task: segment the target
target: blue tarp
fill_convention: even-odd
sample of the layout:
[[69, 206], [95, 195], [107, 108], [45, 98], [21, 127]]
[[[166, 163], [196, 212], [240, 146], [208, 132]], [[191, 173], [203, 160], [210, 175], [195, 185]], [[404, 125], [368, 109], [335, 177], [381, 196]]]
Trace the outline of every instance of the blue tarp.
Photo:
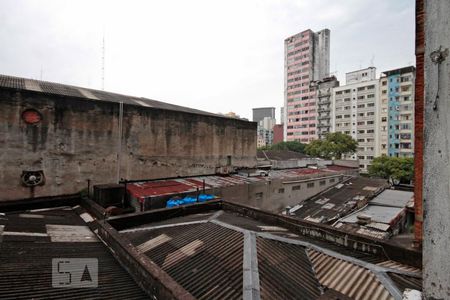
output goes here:
[[[190, 204], [195, 203], [197, 202], [197, 198], [193, 196], [187, 196], [181, 199], [176, 199], [172, 198], [167, 201], [166, 206], [167, 208]], [[203, 202], [214, 199], [215, 197], [214, 195], [208, 194], [200, 194], [198, 197], [198, 202]]]

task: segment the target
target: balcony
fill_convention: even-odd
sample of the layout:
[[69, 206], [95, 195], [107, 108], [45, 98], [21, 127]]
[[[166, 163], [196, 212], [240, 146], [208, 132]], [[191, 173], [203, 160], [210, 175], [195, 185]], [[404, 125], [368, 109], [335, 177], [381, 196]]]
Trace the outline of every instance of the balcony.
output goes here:
[[329, 99], [319, 99], [318, 104], [321, 105], [331, 104], [331, 100]]
[[332, 117], [329, 115], [319, 115], [318, 118], [318, 120], [324, 120], [329, 119]]

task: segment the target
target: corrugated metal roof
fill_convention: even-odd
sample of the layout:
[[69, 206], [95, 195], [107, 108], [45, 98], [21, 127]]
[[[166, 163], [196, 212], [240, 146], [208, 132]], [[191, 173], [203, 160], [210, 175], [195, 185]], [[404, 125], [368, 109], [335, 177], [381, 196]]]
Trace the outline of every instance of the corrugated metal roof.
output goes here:
[[[36, 212], [22, 213], [7, 213], [0, 221], [0, 227], [4, 226], [2, 233], [0, 230], [0, 299], [7, 299], [147, 299], [148, 297], [139, 287], [99, 240], [89, 242], [71, 241], [80, 237], [78, 233], [91, 236], [92, 232], [85, 232], [86, 224], [71, 208]], [[52, 288], [52, 262], [52, 258], [98, 258], [98, 288]], [[66, 235], [65, 242], [60, 239], [52, 240], [52, 234], [46, 231], [46, 226], [71, 226], [72, 229], [78, 228], [82, 230], [70, 236]]]
[[144, 253], [188, 291], [198, 299], [241, 299], [243, 292], [242, 287], [243, 281], [242, 262], [243, 237], [241, 233], [211, 223], [184, 225], [130, 233], [125, 233], [134, 245], [138, 246], [150, 241], [159, 243]]
[[393, 220], [395, 220], [398, 216], [400, 214], [404, 211], [404, 208], [392, 207], [373, 205], [367, 205], [364, 209], [360, 210], [356, 213], [350, 215], [339, 220], [342, 222], [349, 223], [356, 223], [358, 215], [363, 214], [371, 217], [371, 221], [375, 222], [387, 224], [391, 224]]
[[[214, 213], [186, 215], [182, 217], [160, 221], [122, 230], [121, 234], [184, 287], [188, 291], [196, 297], [204, 299], [214, 299], [218, 298], [237, 299], [242, 298], [246, 269], [244, 257], [249, 254], [244, 237], [249, 233], [255, 235], [257, 262], [256, 270], [259, 276], [253, 278], [256, 282], [253, 288], [259, 290], [262, 299], [316, 299], [322, 294], [324, 289], [331, 289], [353, 299], [393, 299], [392, 288], [384, 285], [389, 278], [386, 272], [390, 270], [409, 273], [416, 269], [390, 261], [381, 262], [384, 258], [366, 253], [362, 253], [327, 242], [295, 234], [288, 229], [226, 211], [219, 211]], [[372, 272], [382, 272], [384, 282], [378, 277]], [[404, 281], [414, 283], [414, 279], [407, 277]], [[370, 263], [379, 263], [378, 269]], [[383, 272], [382, 267], [389, 268]], [[420, 269], [417, 274], [420, 278]]]
[[408, 288], [408, 289], [412, 289], [420, 291], [422, 291], [422, 278], [420, 277], [407, 276], [407, 275], [392, 273], [389, 272], [388, 275], [391, 279], [397, 286], [399, 290], [403, 291]]
[[194, 192], [199, 188], [201, 190], [203, 186], [203, 181], [205, 181], [205, 189], [216, 188], [259, 182], [265, 182], [274, 179], [304, 179], [311, 178], [311, 176], [317, 176], [321, 174], [326, 175], [334, 175], [339, 173], [331, 170], [325, 169], [297, 168], [299, 169], [277, 170], [270, 171], [269, 176], [260, 176], [250, 177], [237, 174], [233, 174], [228, 176], [201, 176], [186, 178], [161, 180], [145, 182], [131, 183], [127, 184], [127, 189], [134, 197], [139, 198], [153, 197]]
[[295, 212], [293, 216], [296, 217], [318, 223], [327, 223], [347, 214], [349, 212], [356, 208], [359, 201], [364, 201], [365, 198], [371, 196], [378, 190], [384, 189], [387, 185], [385, 180], [374, 179], [359, 177], [355, 177], [344, 183], [327, 190], [301, 203], [303, 205], [302, 209]]
[[[53, 95], [75, 97], [88, 100], [114, 102], [122, 102], [125, 104], [160, 109], [178, 111], [211, 116], [225, 118], [227, 117], [199, 110], [167, 103], [146, 98], [129, 96], [115, 93], [91, 89], [69, 85], [37, 80], [4, 75], [0, 75], [0, 88], [6, 88], [29, 91], [33, 92]], [[240, 121], [242, 120], [236, 119], [234, 119]]]
[[297, 298], [314, 299], [318, 297], [321, 292], [319, 283], [315, 275], [310, 261], [307, 256], [305, 247], [287, 244], [258, 237], [257, 240], [258, 264], [260, 276], [261, 294], [262, 298], [269, 299], [293, 299]]
[[320, 283], [326, 287], [333, 289], [356, 300], [363, 299], [371, 300], [372, 299], [395, 299], [371, 271], [364, 268], [346, 261], [335, 258], [314, 250], [308, 249], [307, 252], [311, 260], [315, 272]]
[[406, 265], [395, 261], [389, 260], [378, 263], [377, 264], [377, 265], [385, 267], [390, 268], [397, 270], [403, 271], [416, 273], [420, 275], [421, 273], [421, 269]]
[[396, 190], [387, 189], [385, 190], [370, 201], [370, 204], [375, 205], [392, 206], [402, 208], [404, 208], [413, 197], [413, 192]]

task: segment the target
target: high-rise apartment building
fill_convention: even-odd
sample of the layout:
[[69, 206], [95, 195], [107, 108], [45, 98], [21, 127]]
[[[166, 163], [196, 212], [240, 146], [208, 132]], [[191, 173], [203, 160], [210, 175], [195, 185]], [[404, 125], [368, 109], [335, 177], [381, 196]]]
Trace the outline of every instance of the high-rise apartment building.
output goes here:
[[266, 117], [272, 118], [275, 119], [275, 107], [263, 107], [259, 108], [253, 108], [253, 121], [258, 123]]
[[360, 168], [362, 172], [367, 172], [367, 169], [374, 157], [379, 156], [379, 136], [378, 132], [379, 128], [379, 108], [379, 80], [376, 79], [376, 69], [373, 67], [352, 72], [346, 74], [346, 85], [334, 88], [331, 99], [332, 127], [332, 132], [341, 132], [350, 135], [354, 139], [358, 141], [358, 147], [355, 155], [348, 158], [359, 159]]
[[259, 137], [260, 137], [264, 140], [265, 146], [273, 145], [273, 141], [274, 133], [273, 129], [276, 124], [276, 119], [271, 117], [264, 117], [263, 119], [258, 122], [257, 132], [258, 136]]
[[306, 143], [318, 138], [317, 125], [317, 103], [316, 88], [310, 85], [311, 82], [323, 79], [329, 75], [330, 53], [330, 30], [326, 29], [317, 32], [307, 30], [292, 36], [285, 40], [285, 71], [284, 100], [284, 139], [287, 141], [298, 141]]
[[275, 114], [275, 107], [263, 107], [261, 108], [253, 108], [253, 121], [258, 123], [257, 132], [257, 141], [258, 147], [272, 145], [273, 141], [273, 128], [276, 123]]
[[317, 100], [317, 110], [318, 114], [317, 119], [317, 132], [319, 139], [324, 139], [327, 133], [331, 132], [331, 115], [332, 117], [331, 108], [331, 100], [333, 91], [333, 87], [334, 88], [339, 86], [339, 82], [335, 76], [331, 76], [311, 83], [316, 87], [317, 93], [316, 92]]
[[414, 106], [415, 68], [412, 66], [402, 68], [383, 72], [380, 78], [380, 104], [379, 108], [380, 124], [380, 154], [399, 157], [412, 157], [414, 154]]

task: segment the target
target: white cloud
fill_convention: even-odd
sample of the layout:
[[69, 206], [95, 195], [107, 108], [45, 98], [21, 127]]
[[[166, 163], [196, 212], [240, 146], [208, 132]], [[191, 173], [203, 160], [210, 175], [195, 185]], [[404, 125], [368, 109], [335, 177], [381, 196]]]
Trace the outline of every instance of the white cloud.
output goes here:
[[0, 3], [0, 44], [4, 46], [0, 50], [0, 73], [28, 77], [39, 78], [43, 66], [43, 79], [47, 80], [101, 89], [101, 52], [103, 31], [106, 38], [106, 90], [146, 97], [215, 112], [234, 111], [243, 116], [250, 117], [252, 107], [265, 106], [281, 106], [283, 102], [283, 40], [288, 36], [309, 28], [316, 30], [327, 28], [331, 29], [331, 69], [338, 71], [339, 78], [352, 69], [368, 66], [373, 54], [378, 71], [404, 66], [414, 62], [414, 6], [412, 1], [366, 1], [358, 0], [336, 1], [331, 0], [275, 1], [262, 0], [198, 1], [93, 1], [5, 0]]

